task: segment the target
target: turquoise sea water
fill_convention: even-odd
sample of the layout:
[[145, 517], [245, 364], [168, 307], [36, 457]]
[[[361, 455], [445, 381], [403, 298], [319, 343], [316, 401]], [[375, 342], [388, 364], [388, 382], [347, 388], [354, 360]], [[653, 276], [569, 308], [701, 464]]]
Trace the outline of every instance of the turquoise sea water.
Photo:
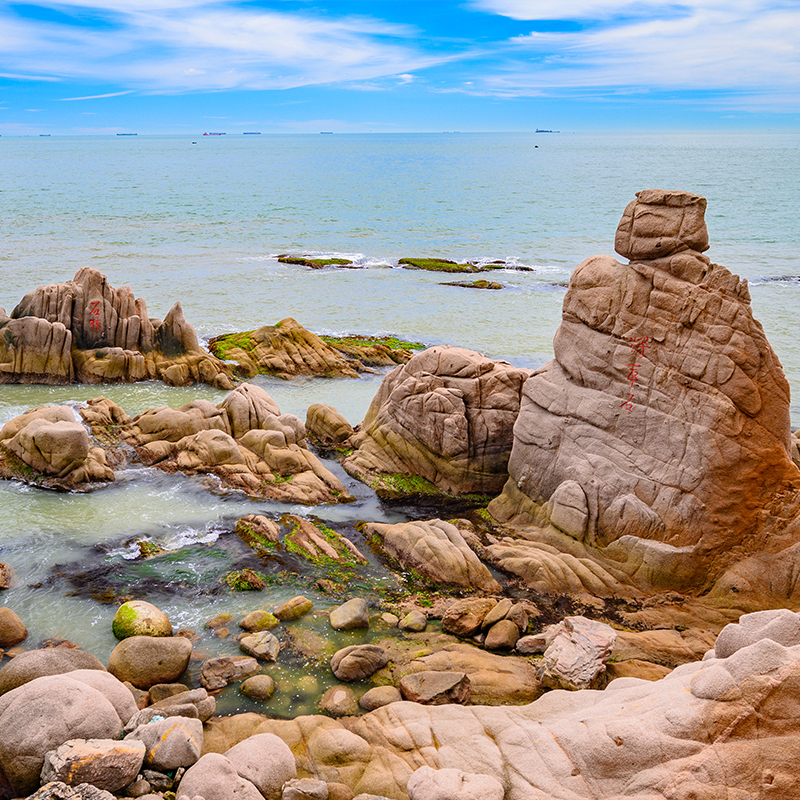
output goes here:
[[[800, 134], [715, 134], [711, 133], [565, 134], [496, 134], [166, 137], [0, 138], [0, 305], [10, 311], [24, 294], [40, 284], [66, 281], [84, 264], [103, 270], [113, 286], [129, 285], [147, 301], [150, 316], [162, 317], [177, 299], [201, 336], [254, 328], [290, 316], [317, 333], [395, 334], [431, 344], [459, 344], [527, 367], [549, 360], [566, 282], [578, 262], [597, 253], [613, 253], [614, 231], [625, 206], [641, 188], [689, 189], [708, 198], [709, 256], [750, 281], [754, 308], [795, 390], [791, 417], [800, 427], [800, 360], [796, 316], [800, 291], [800, 175]], [[109, 624], [114, 609], [92, 600], [66, 596], [68, 588], [52, 578], [52, 566], [125, 549], [131, 536], [148, 536], [170, 547], [213, 541], [241, 513], [285, 511], [277, 506], [210, 494], [197, 481], [140, 470], [125, 472], [116, 486], [89, 495], [68, 497], [11, 484], [0, 485], [0, 560], [12, 565], [19, 579], [0, 599], [27, 621], [32, 641], [63, 635], [105, 657], [113, 645]], [[33, 405], [84, 400], [104, 392], [133, 413], [164, 403], [178, 405], [200, 396], [217, 401], [222, 395], [206, 388], [178, 389], [148, 384], [130, 387], [0, 387], [0, 424]], [[263, 382], [283, 410], [303, 416], [311, 402], [330, 402], [354, 423], [361, 420], [381, 378], [350, 381]], [[502, 260], [534, 271], [501, 270], [491, 276], [505, 285], [503, 291], [481, 292], [439, 285], [456, 277], [395, 268], [402, 256], [436, 256], [455, 259]], [[253, 598], [168, 601], [165, 607], [180, 625], [201, 629], [204, 619], [234, 603], [244, 609]], [[312, 511], [332, 521], [400, 518], [363, 489], [357, 506]], [[278, 253], [352, 257], [362, 269], [315, 271], [276, 262]], [[292, 591], [273, 588], [269, 603]]]

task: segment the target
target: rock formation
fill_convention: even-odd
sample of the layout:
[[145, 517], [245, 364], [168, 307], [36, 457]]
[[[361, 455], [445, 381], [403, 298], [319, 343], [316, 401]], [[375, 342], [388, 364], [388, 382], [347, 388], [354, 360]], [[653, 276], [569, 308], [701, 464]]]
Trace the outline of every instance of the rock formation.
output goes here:
[[652, 190], [640, 192], [625, 211], [617, 231], [615, 249], [631, 261], [625, 265], [607, 255], [588, 258], [574, 272], [564, 300], [562, 322], [554, 341], [555, 358], [525, 381], [505, 491], [489, 508], [498, 520], [551, 527], [593, 550], [606, 547], [602, 581], [610, 586], [622, 573], [637, 573], [640, 584], [696, 587], [719, 574], [732, 561], [757, 552], [775, 553], [800, 539], [800, 470], [791, 462], [788, 383], [760, 324], [753, 317], [747, 283], [701, 254], [708, 248], [704, 198], [687, 193]]
[[[503, 786], [505, 800], [586, 800], [590, 798], [660, 800], [694, 797], [712, 798], [736, 796], [745, 799], [794, 795], [800, 759], [800, 741], [787, 708], [794, 707], [800, 671], [800, 641], [782, 610], [741, 622], [746, 629], [742, 634], [726, 629], [704, 659], [677, 668], [660, 681], [618, 678], [605, 691], [552, 691], [525, 706], [429, 706], [397, 701], [356, 719], [339, 721], [319, 716], [280, 721], [253, 714], [214, 719], [206, 726], [204, 752], [222, 752], [252, 734], [274, 733], [292, 747], [299, 771], [321, 780], [343, 782], [355, 791], [397, 798], [409, 797], [416, 784], [408, 779], [421, 767], [456, 770], [493, 777]], [[774, 641], [777, 615], [781, 642]]]
[[273, 325], [267, 325], [252, 331], [220, 335], [209, 340], [210, 350], [221, 359], [234, 362], [236, 374], [249, 378], [261, 373], [287, 379], [299, 377], [356, 378], [360, 372], [373, 372], [370, 366], [387, 366], [406, 362], [414, 355], [410, 349], [391, 346], [381, 339], [370, 339], [322, 337], [307, 330], [292, 318], [286, 318]]
[[136, 298], [129, 286], [114, 290], [98, 270], [84, 266], [70, 282], [39, 287], [25, 296], [8, 317], [0, 309], [0, 383], [41, 383], [50, 384], [124, 382], [159, 379], [171, 385], [187, 385], [201, 381], [222, 389], [233, 389], [229, 368], [201, 348], [193, 327], [186, 322], [180, 304], [176, 302], [163, 321], [149, 318], [144, 300]]
[[380, 496], [425, 494], [425, 490], [402, 480], [404, 476], [422, 477], [436, 491], [454, 495], [474, 493], [491, 494], [499, 492], [506, 480], [513, 425], [518, 413], [522, 383], [532, 373], [501, 361], [493, 361], [473, 351], [452, 347], [433, 347], [415, 356], [406, 364], [396, 368], [386, 376], [357, 433], [349, 442], [356, 450], [342, 464], [351, 474], [373, 486]]

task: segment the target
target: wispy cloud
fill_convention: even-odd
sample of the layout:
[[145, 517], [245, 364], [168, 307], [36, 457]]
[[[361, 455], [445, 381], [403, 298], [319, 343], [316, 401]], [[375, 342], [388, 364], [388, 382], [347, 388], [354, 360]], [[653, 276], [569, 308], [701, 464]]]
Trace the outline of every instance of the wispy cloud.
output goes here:
[[699, 90], [760, 92], [772, 96], [800, 87], [800, 6], [781, 0], [689, 0], [678, 5], [661, 2], [631, 4], [623, 0], [565, 0], [561, 3], [530, 0], [473, 0], [482, 9], [520, 19], [579, 19], [585, 23], [581, 31], [560, 33], [534, 31], [507, 41], [505, 58], [480, 76], [478, 89], [504, 96], [531, 96], [560, 89], [569, 90], [625, 87], [641, 90]]
[[103, 19], [103, 27], [30, 20], [6, 12], [0, 15], [0, 66], [29, 75], [47, 75], [119, 83], [144, 92], [177, 92], [232, 89], [281, 89], [314, 84], [372, 79], [390, 75], [404, 75], [407, 82], [412, 72], [441, 62], [452, 56], [426, 53], [416, 46], [413, 27], [362, 17], [349, 16], [340, 18], [268, 11], [221, 2], [139, 0], [135, 2], [86, 0], [74, 4], [67, 1], [58, 7], [90, 7]]
[[124, 91], [114, 92], [102, 94], [77, 97], [59, 98], [60, 101], [78, 101], [100, 99], [122, 96], [133, 93], [136, 90], [126, 90]]

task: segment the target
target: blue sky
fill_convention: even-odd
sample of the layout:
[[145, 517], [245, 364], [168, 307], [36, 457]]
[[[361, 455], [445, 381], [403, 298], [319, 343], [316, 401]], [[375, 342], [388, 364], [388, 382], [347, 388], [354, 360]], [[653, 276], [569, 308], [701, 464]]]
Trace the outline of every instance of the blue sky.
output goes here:
[[0, 134], [179, 133], [261, 131], [279, 133], [316, 132], [482, 131], [655, 129], [800, 129], [800, 2], [796, 0], [689, 0], [679, 3], [642, 0], [369, 0], [252, 0], [49, 0], [45, 3], [0, 3]]

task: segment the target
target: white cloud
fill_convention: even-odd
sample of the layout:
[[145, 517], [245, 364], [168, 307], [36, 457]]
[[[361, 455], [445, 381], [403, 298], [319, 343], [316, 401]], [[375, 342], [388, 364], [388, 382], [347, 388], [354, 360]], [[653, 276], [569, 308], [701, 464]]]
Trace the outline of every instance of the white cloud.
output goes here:
[[181, 0], [167, 3], [151, 0], [140, 2], [84, 0], [79, 5], [102, 8], [106, 26], [100, 28], [26, 20], [7, 13], [0, 16], [0, 68], [31, 75], [43, 74], [120, 83], [142, 91], [165, 92], [230, 89], [278, 89], [314, 84], [371, 79], [399, 75], [404, 83], [413, 78], [411, 71], [445, 61], [449, 56], [425, 54], [416, 47], [411, 27], [360, 17], [329, 18], [257, 10], [249, 6]]
[[96, 95], [78, 97], [60, 98], [58, 99], [62, 101], [78, 101], [100, 99], [122, 96], [130, 94], [135, 90], [127, 90], [125, 91], [115, 92]]
[[[761, 0], [690, 0], [679, 7], [660, 3], [637, 7], [637, 11], [648, 10], [646, 15], [601, 20], [576, 32], [532, 32], [506, 43], [513, 50], [500, 66], [484, 71], [476, 85], [485, 91], [504, 96], [532, 96], [547, 92], [591, 90], [609, 92], [615, 89], [734, 92], [776, 97], [782, 94], [795, 94], [800, 82], [800, 7], [795, 3]], [[500, 12], [531, 16], [554, 11], [552, 3], [532, 0], [479, 0], [482, 7]], [[591, 6], [595, 14], [626, 10], [625, 0], [567, 0], [559, 17], [564, 19], [568, 12], [583, 13]], [[795, 110], [779, 102], [785, 110]]]

